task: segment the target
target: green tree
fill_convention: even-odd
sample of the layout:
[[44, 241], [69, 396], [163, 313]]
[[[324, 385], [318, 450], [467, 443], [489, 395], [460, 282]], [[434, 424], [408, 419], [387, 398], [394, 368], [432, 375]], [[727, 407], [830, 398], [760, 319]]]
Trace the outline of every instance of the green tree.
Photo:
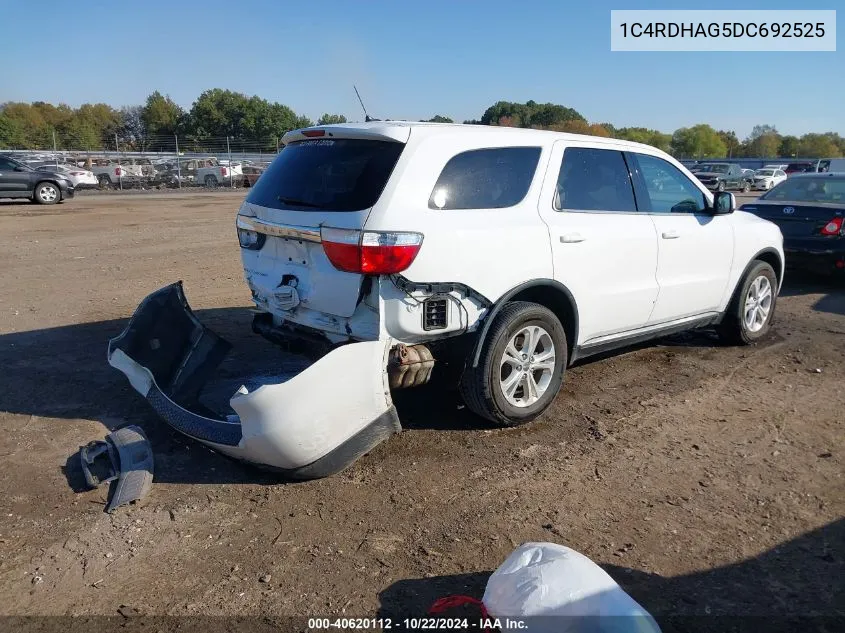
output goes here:
[[446, 123], [454, 123], [454, 120], [449, 117], [437, 114], [430, 119], [426, 120], [421, 120], [421, 122]]
[[321, 125], [340, 124], [348, 122], [344, 115], [336, 114], [329, 114], [325, 113], [317, 120], [317, 125]]
[[669, 152], [671, 148], [672, 136], [653, 129], [638, 127], [618, 128], [613, 135], [614, 137], [629, 141], [643, 143], [655, 147], [664, 151]]
[[800, 142], [797, 136], [788, 135], [782, 137], [778, 149], [778, 156], [788, 158], [798, 156]]
[[503, 125], [502, 120], [505, 125], [516, 127], [528, 127], [549, 128], [553, 126], [576, 120], [586, 122], [585, 118], [575, 110], [564, 106], [550, 103], [538, 104], [531, 100], [523, 104], [503, 101], [497, 102], [488, 108], [482, 116], [480, 122], [487, 125]]
[[765, 158], [776, 157], [780, 146], [781, 138], [775, 127], [770, 125], [755, 125], [750, 135], [746, 140], [744, 144], [744, 154], [749, 157], [761, 157]]
[[700, 124], [687, 128], [681, 128], [675, 131], [672, 136], [671, 147], [674, 154], [682, 158], [720, 158], [726, 156], [727, 148], [715, 129], [706, 124]]
[[162, 95], [158, 90], [147, 96], [146, 102], [141, 111], [140, 116], [141, 123], [145, 126], [147, 133], [152, 136], [172, 136], [180, 131], [183, 123], [185, 114], [183, 109], [168, 96]]
[[805, 157], [810, 157], [823, 158], [838, 157], [842, 155], [840, 148], [830, 134], [809, 133], [802, 136], [799, 141], [798, 155]]
[[28, 143], [24, 128], [18, 120], [10, 117], [3, 112], [0, 112], [0, 148], [7, 149], [16, 149], [28, 147]]
[[735, 132], [731, 130], [732, 131], [719, 130], [717, 133], [719, 137], [727, 148], [727, 156], [730, 157], [736, 156], [741, 148], [741, 144]]

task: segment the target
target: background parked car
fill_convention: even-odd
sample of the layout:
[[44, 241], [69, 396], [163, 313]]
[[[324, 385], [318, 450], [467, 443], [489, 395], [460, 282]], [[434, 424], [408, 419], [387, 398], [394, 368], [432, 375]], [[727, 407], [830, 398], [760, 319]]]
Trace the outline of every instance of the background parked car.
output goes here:
[[787, 176], [800, 173], [814, 173], [817, 171], [818, 161], [800, 161], [788, 164], [784, 170]]
[[832, 158], [830, 159], [824, 159], [819, 161], [818, 172], [822, 173], [831, 172], [836, 172], [845, 173], [845, 158]]
[[743, 175], [752, 187], [753, 188], [755, 176], [755, 170], [743, 168], [742, 171]]
[[29, 198], [41, 204], [55, 204], [67, 198], [73, 197], [75, 188], [70, 180], [62, 174], [39, 171], [10, 157], [0, 155], [0, 197], [7, 198]]
[[713, 191], [724, 191], [728, 189], [739, 189], [747, 192], [752, 187], [739, 165], [732, 163], [705, 163], [700, 166], [700, 170], [692, 173], [708, 188]]
[[763, 195], [756, 201], [743, 205], [740, 209], [776, 223], [782, 230], [787, 265], [827, 272], [845, 271], [845, 174], [827, 173], [823, 174], [809, 173], [795, 175]]
[[787, 179], [786, 173], [782, 169], [768, 168], [757, 169], [754, 173], [754, 188], [758, 190], [768, 190], [779, 184]]
[[267, 164], [245, 164], [242, 166], [243, 176], [243, 187], [250, 187], [254, 185], [267, 168]]
[[81, 168], [71, 164], [61, 164], [57, 165], [49, 163], [37, 166], [35, 169], [42, 172], [62, 174], [68, 178], [73, 184], [76, 189], [98, 187], [98, 179], [92, 172]]

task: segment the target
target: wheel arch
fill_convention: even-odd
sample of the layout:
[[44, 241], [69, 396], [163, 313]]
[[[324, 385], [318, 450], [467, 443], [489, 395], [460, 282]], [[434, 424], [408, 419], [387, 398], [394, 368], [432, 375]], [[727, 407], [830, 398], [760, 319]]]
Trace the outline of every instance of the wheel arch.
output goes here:
[[780, 255], [774, 248], [768, 247], [758, 252], [753, 256], [749, 260], [736, 282], [726, 306], [726, 312], [732, 306], [736, 296], [750, 270], [757, 261], [762, 261], [771, 265], [775, 272], [778, 283], [778, 294], [782, 285], [785, 268], [785, 264]]
[[568, 358], [570, 362], [576, 345], [579, 325], [577, 304], [570, 290], [560, 282], [549, 279], [535, 279], [516, 286], [500, 297], [491, 308], [485, 317], [472, 351], [470, 364], [473, 368], [478, 366], [482, 348], [488, 336], [490, 327], [496, 316], [507, 303], [514, 301], [526, 301], [542, 305], [552, 311], [560, 320], [567, 338]]
[[48, 177], [37, 180], [33, 187], [32, 191], [32, 195], [35, 196], [37, 191], [38, 187], [46, 183], [52, 184], [57, 188], [59, 200], [63, 199], [63, 193], [61, 187], [58, 182], [54, 179]]

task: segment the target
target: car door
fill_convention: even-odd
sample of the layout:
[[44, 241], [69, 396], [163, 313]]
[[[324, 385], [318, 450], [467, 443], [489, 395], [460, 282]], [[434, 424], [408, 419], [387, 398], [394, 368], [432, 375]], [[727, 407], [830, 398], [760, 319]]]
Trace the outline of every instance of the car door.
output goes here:
[[[713, 215], [709, 211], [709, 201], [704, 191], [674, 165], [661, 157], [642, 153], [626, 153], [626, 157], [634, 169], [633, 173], [638, 207], [647, 211], [654, 223], [658, 239], [657, 283], [660, 290], [648, 324], [656, 325], [688, 317], [717, 312], [726, 292], [734, 253], [733, 217], [729, 215]], [[653, 184], [659, 179], [664, 185], [659, 188]]]
[[568, 288], [577, 304], [579, 329], [578, 345], [598, 343], [600, 339], [645, 326], [652, 311], [658, 292], [656, 279], [657, 255], [657, 237], [654, 225], [648, 214], [637, 212], [630, 174], [622, 151], [611, 144], [602, 149], [568, 141], [557, 141], [554, 146], [539, 203], [540, 214], [549, 228], [555, 279]]
[[32, 170], [16, 161], [4, 157], [0, 157], [0, 195], [7, 196], [19, 195], [20, 192], [26, 192], [33, 189], [32, 174]]

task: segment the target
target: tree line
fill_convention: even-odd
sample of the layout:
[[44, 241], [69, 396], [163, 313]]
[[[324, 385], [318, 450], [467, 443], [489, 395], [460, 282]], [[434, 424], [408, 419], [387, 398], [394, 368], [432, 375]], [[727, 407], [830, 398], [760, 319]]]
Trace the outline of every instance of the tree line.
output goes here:
[[[0, 105], [0, 148], [36, 149], [113, 150], [155, 151], [172, 150], [177, 137], [184, 148], [192, 144], [198, 147], [212, 139], [227, 138], [258, 151], [276, 151], [280, 137], [290, 130], [313, 125], [314, 121], [293, 111], [290, 107], [258, 97], [218, 88], [204, 91], [187, 111], [157, 90], [149, 95], [143, 105], [116, 108], [104, 103], [86, 104], [73, 108], [64, 104], [8, 102]], [[740, 140], [734, 131], [715, 129], [706, 123], [680, 128], [671, 134], [643, 127], [616, 127], [610, 123], [591, 123], [577, 110], [558, 104], [531, 101], [523, 103], [500, 101], [488, 107], [479, 119], [463, 123], [542, 129], [623, 139], [652, 145], [681, 158], [783, 157], [837, 157], [845, 155], [845, 138], [834, 132], [804, 134], [800, 137], [780, 134], [774, 126], [763, 124], [755, 126], [748, 138]], [[343, 114], [322, 114], [316, 124], [346, 123]], [[438, 114], [427, 121], [451, 123], [451, 117]]]

